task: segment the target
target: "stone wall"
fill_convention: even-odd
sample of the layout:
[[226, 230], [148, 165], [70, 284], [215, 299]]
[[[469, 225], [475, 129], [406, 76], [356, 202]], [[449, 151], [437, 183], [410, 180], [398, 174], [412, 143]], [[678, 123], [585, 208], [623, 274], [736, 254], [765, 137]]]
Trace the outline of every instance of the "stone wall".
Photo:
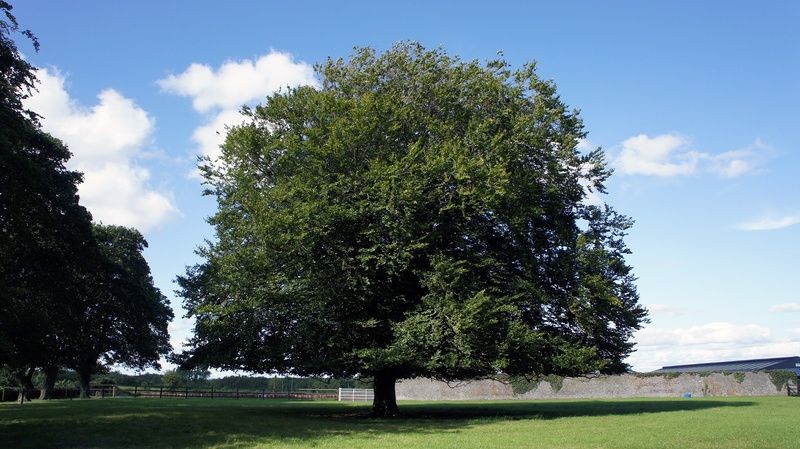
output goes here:
[[454, 382], [448, 383], [421, 378], [398, 381], [396, 389], [397, 398], [401, 400], [481, 400], [504, 399], [587, 398], [662, 397], [678, 397], [690, 392], [694, 397], [717, 396], [775, 396], [786, 395], [785, 387], [778, 390], [767, 372], [750, 373], [668, 374], [664, 375], [642, 374], [629, 374], [614, 376], [601, 376], [590, 378], [565, 378], [551, 377], [547, 380], [518, 385], [516, 395], [511, 384], [493, 380], [481, 380], [466, 382]]

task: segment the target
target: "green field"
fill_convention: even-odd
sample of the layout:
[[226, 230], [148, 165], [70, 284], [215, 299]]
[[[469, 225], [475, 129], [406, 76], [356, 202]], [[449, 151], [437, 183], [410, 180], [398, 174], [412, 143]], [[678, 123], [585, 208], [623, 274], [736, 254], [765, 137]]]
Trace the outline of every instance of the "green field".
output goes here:
[[292, 448], [301, 447], [336, 448], [686, 448], [800, 448], [799, 399], [784, 397], [754, 398], [587, 400], [565, 401], [443, 402], [406, 402], [399, 405], [407, 417], [396, 419], [373, 419], [366, 417], [368, 406], [327, 402], [196, 399], [181, 400], [121, 399], [64, 400], [24, 404], [0, 404], [0, 447], [7, 448]]

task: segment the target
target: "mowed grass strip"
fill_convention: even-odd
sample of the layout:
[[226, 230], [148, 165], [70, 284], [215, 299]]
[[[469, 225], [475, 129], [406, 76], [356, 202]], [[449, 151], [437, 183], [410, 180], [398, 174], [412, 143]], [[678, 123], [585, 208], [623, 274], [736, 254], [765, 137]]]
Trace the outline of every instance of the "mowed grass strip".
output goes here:
[[398, 419], [370, 419], [368, 405], [330, 402], [216, 399], [115, 399], [69, 400], [0, 405], [0, 448], [10, 448], [331, 448], [638, 448], [800, 448], [800, 399], [784, 397], [754, 398], [655, 399], [547, 401], [406, 402], [399, 405], [406, 416]]

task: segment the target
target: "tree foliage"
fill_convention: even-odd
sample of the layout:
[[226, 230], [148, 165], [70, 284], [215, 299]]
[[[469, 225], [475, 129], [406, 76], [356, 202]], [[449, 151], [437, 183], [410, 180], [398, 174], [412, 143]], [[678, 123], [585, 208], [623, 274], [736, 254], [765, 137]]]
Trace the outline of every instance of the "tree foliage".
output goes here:
[[41, 130], [37, 115], [23, 107], [23, 101], [36, 86], [35, 68], [21, 57], [13, 38], [16, 32], [30, 39], [38, 51], [38, 42], [29, 30], [21, 31], [8, 3], [0, 0], [0, 158], [0, 326], [0, 364], [13, 373], [21, 390], [32, 387], [31, 379], [36, 368], [43, 368], [46, 375], [45, 390], [52, 389], [60, 366], [70, 366], [80, 371], [85, 391], [90, 373], [96, 370], [98, 361], [120, 363], [139, 368], [157, 363], [159, 355], [169, 351], [166, 323], [173, 317], [164, 297], [153, 285], [148, 266], [141, 253], [146, 243], [137, 230], [99, 225], [93, 228], [91, 215], [79, 202], [77, 186], [82, 180], [82, 175], [65, 167], [71, 153], [64, 144]]
[[[82, 179], [81, 174], [68, 169], [64, 166], [70, 155], [68, 149], [59, 141], [40, 130], [36, 114], [23, 108], [22, 100], [28, 96], [36, 81], [34, 68], [20, 56], [12, 37], [19, 29], [8, 2], [0, 2], [0, 95], [0, 255], [0, 364], [5, 364], [18, 373], [29, 373], [31, 367], [48, 365], [63, 346], [61, 330], [69, 324], [66, 319], [70, 301], [80, 288], [74, 273], [87, 270], [88, 254], [93, 246], [91, 232], [91, 216], [78, 202], [77, 185]], [[39, 44], [28, 30], [21, 33], [32, 40], [37, 49]], [[25, 374], [19, 383], [27, 385], [29, 376]]]
[[82, 390], [86, 390], [92, 373], [96, 371], [99, 361], [103, 364], [122, 364], [139, 369], [151, 366], [158, 368], [160, 355], [168, 353], [171, 349], [167, 327], [173, 316], [168, 300], [153, 283], [149, 267], [142, 253], [148, 244], [141, 234], [133, 228], [96, 224], [92, 227], [95, 241], [98, 246], [100, 258], [95, 272], [85, 278], [86, 293], [81, 299], [69, 334], [72, 358], [66, 364], [78, 372], [81, 378]]
[[220, 159], [202, 165], [209, 193], [217, 197], [219, 211], [210, 219], [217, 236], [198, 251], [204, 260], [178, 279], [189, 315], [196, 318], [195, 336], [184, 360], [224, 368], [303, 375], [372, 376], [376, 382], [375, 414], [395, 414], [394, 383], [397, 378], [424, 376], [450, 380], [499, 375], [571, 375], [625, 370], [631, 335], [647, 318], [639, 303], [623, 238], [632, 221], [607, 207], [586, 204], [588, 191], [602, 191], [610, 172], [599, 149], [582, 155], [575, 147], [585, 133], [580, 117], [560, 100], [553, 83], [539, 78], [532, 63], [514, 71], [503, 59], [487, 62], [467, 61], [405, 42], [382, 54], [359, 48], [349, 60], [330, 60], [317, 68], [322, 88], [296, 87], [271, 95], [262, 106], [244, 110], [250, 121], [229, 131]]

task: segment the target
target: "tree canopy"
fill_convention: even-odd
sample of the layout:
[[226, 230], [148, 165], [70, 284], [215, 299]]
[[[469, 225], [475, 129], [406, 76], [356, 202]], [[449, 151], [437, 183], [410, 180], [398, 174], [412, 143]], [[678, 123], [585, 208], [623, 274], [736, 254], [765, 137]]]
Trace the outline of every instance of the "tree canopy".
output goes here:
[[153, 283], [149, 267], [142, 253], [148, 244], [137, 230], [120, 226], [94, 224], [93, 232], [100, 256], [96, 270], [84, 279], [85, 293], [79, 300], [75, 315], [71, 317], [72, 326], [65, 332], [69, 341], [70, 355], [66, 365], [76, 370], [80, 376], [82, 395], [88, 389], [90, 376], [96, 371], [99, 362], [109, 364], [122, 364], [139, 369], [151, 366], [158, 368], [160, 355], [168, 353], [171, 349], [167, 327], [173, 316], [168, 300]]
[[[23, 107], [22, 100], [28, 96], [36, 81], [34, 68], [21, 57], [12, 37], [19, 29], [8, 2], [0, 2], [0, 86], [0, 255], [0, 363], [7, 365], [17, 372], [29, 371], [31, 366], [45, 366], [61, 344], [59, 329], [64, 326], [65, 306], [79, 287], [74, 276], [76, 270], [85, 270], [88, 259], [84, 256], [92, 248], [91, 215], [78, 202], [77, 185], [82, 179], [81, 174], [68, 169], [64, 166], [71, 154], [60, 141], [40, 130], [37, 115]], [[31, 40], [38, 49], [38, 43], [28, 30], [20, 32]]]
[[306, 375], [367, 376], [374, 378], [376, 416], [396, 415], [395, 379], [420, 376], [449, 380], [504, 375], [613, 373], [625, 370], [631, 334], [646, 321], [646, 310], [640, 306], [623, 239], [632, 222], [609, 207], [587, 204], [589, 191], [602, 191], [610, 173], [600, 149], [583, 154], [575, 147], [586, 134], [580, 116], [559, 100], [554, 83], [539, 78], [532, 63], [514, 70], [504, 60], [467, 61], [405, 42], [381, 54], [369, 48], [359, 49], [347, 60], [330, 60], [316, 69], [322, 86], [290, 88], [268, 97], [262, 105], [244, 110], [249, 122], [229, 130], [220, 158], [201, 165], [208, 191], [217, 198], [218, 210], [210, 219], [217, 237], [198, 250], [203, 261], [178, 279], [188, 315], [196, 318], [195, 335], [182, 360], [221, 368]]
[[13, 372], [21, 389], [20, 399], [25, 399], [24, 388], [31, 388], [31, 378], [36, 368], [43, 368], [47, 377], [45, 390], [52, 387], [60, 366], [71, 366], [81, 374], [84, 395], [87, 389], [89, 376], [100, 360], [111, 363], [121, 363], [138, 368], [157, 364], [159, 355], [170, 351], [167, 328], [172, 312], [158, 289], [154, 287], [147, 263], [141, 253], [147, 244], [137, 230], [113, 226], [92, 225], [92, 216], [79, 202], [77, 186], [82, 180], [82, 175], [65, 167], [71, 153], [62, 142], [42, 131], [36, 114], [24, 108], [22, 102], [36, 86], [35, 68], [21, 57], [13, 38], [16, 32], [31, 40], [37, 50], [39, 43], [29, 30], [20, 30], [9, 3], [0, 0], [0, 256], [0, 364]]

